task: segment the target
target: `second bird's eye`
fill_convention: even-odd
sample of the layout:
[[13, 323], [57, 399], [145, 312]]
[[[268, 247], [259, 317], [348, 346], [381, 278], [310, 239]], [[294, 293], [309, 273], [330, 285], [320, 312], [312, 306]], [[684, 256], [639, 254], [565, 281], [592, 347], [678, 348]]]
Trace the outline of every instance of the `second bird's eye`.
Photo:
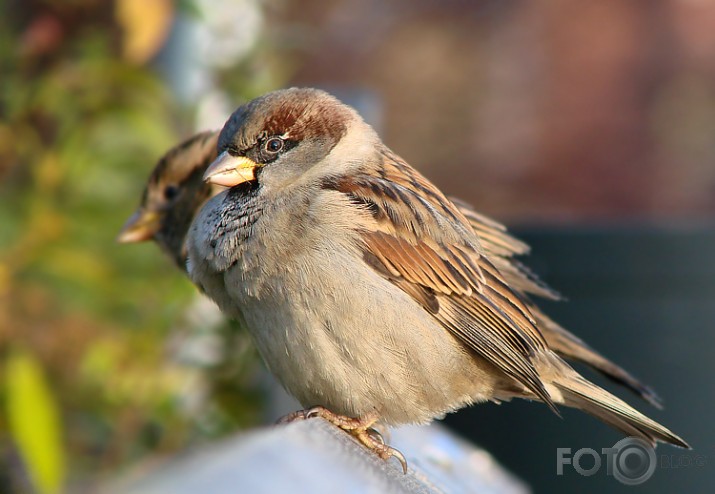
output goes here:
[[268, 139], [265, 143], [264, 147], [267, 152], [274, 154], [279, 152], [283, 149], [284, 145], [283, 139], [277, 137], [273, 137]]
[[169, 185], [164, 188], [164, 195], [165, 199], [170, 200], [174, 199], [178, 194], [179, 190], [177, 186], [173, 185]]

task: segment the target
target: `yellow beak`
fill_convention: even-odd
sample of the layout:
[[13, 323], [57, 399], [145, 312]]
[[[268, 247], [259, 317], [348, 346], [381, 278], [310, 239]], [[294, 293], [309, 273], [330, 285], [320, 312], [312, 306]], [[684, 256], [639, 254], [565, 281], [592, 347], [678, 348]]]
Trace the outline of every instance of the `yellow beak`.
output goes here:
[[161, 217], [159, 213], [145, 210], [140, 208], [130, 217], [120, 231], [116, 239], [119, 243], [133, 243], [151, 240], [159, 230]]
[[231, 156], [227, 151], [223, 151], [208, 168], [203, 177], [204, 181], [214, 184], [226, 187], [232, 187], [248, 181], [256, 180], [255, 173], [256, 168], [261, 166], [248, 158]]

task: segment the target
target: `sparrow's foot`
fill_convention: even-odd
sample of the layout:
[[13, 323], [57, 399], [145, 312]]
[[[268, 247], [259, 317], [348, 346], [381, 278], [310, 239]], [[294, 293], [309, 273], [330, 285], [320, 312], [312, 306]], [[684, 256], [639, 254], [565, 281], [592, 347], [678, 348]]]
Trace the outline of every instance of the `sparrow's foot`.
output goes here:
[[347, 432], [354, 436], [359, 442], [379, 456], [382, 460], [387, 460], [391, 457], [395, 457], [400, 462], [404, 474], [407, 474], [407, 463], [403, 454], [398, 450], [391, 447], [384, 443], [382, 436], [373, 429], [367, 428], [369, 429], [359, 428]]
[[325, 407], [318, 406], [310, 409], [297, 411], [289, 414], [278, 420], [277, 424], [283, 424], [315, 417], [320, 417], [348, 433], [363, 445], [372, 451], [385, 461], [394, 456], [400, 462], [404, 473], [407, 474], [407, 463], [403, 453], [387, 445], [379, 431], [373, 427], [379, 418], [378, 413], [372, 413], [359, 418], [350, 417], [333, 413]]

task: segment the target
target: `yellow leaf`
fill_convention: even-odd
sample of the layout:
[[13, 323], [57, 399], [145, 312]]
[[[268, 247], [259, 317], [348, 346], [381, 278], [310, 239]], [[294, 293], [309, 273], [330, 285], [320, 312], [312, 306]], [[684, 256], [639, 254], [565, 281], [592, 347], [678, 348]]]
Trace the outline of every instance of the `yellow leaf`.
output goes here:
[[19, 450], [30, 477], [37, 491], [42, 494], [55, 494], [61, 492], [65, 470], [65, 460], [61, 437], [61, 428], [57, 406], [46, 381], [39, 363], [33, 356], [26, 352], [15, 351], [7, 359], [5, 376], [7, 384], [7, 413], [10, 432]]
[[0, 297], [5, 296], [10, 291], [10, 287], [12, 280], [11, 272], [9, 267], [6, 263], [0, 262]]
[[169, 0], [117, 0], [115, 14], [124, 31], [122, 46], [123, 57], [128, 61], [138, 64], [144, 63], [152, 57], [163, 44], [168, 34], [173, 16], [173, 3]]

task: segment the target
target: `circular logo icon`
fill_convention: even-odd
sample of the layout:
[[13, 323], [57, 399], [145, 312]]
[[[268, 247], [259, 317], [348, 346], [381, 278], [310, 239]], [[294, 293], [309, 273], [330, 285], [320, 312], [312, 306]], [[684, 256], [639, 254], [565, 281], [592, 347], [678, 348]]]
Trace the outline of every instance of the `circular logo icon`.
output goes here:
[[613, 447], [614, 453], [612, 457], [612, 468], [613, 476], [620, 482], [626, 485], [638, 485], [648, 480], [654, 474], [657, 464], [657, 460], [655, 451], [649, 443], [642, 439], [634, 437], [628, 437], [617, 442]]

